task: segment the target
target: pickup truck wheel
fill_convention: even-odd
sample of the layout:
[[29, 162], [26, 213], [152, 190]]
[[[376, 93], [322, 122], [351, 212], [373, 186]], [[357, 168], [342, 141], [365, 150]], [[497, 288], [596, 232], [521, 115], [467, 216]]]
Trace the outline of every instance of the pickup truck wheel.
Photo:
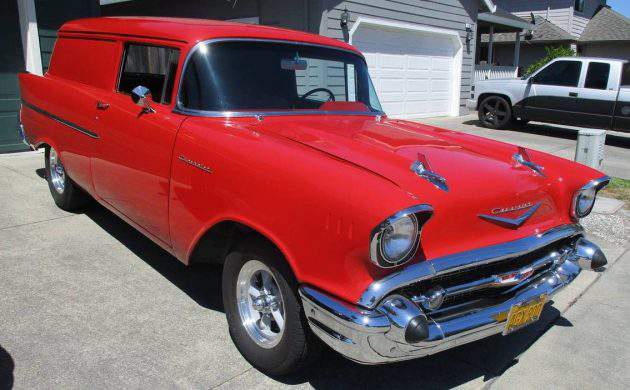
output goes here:
[[489, 96], [482, 101], [478, 109], [479, 121], [483, 127], [494, 129], [502, 129], [511, 121], [512, 115], [511, 105], [507, 100], [499, 96]]
[[223, 301], [231, 337], [241, 354], [255, 367], [262, 372], [271, 375], [284, 375], [300, 369], [317, 358], [321, 349], [321, 342], [311, 332], [301, 306], [297, 282], [286, 262], [277, 251], [264, 244], [250, 245], [241, 247], [227, 256], [223, 271]]
[[61, 159], [55, 148], [49, 147], [45, 148], [45, 167], [46, 177], [51, 194], [56, 205], [62, 209], [70, 211], [75, 210], [82, 207], [89, 202], [89, 196], [73, 182], [67, 174]]

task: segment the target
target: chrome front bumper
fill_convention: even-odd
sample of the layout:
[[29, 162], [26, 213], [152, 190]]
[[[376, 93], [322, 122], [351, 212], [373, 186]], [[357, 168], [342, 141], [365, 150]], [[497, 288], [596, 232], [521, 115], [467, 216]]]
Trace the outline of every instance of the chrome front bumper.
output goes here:
[[[549, 299], [575, 279], [582, 269], [602, 268], [606, 261], [603, 254], [596, 245], [582, 238], [583, 230], [577, 225], [569, 225], [543, 234], [531, 237], [506, 244], [543, 243], [561, 236], [565, 240], [570, 240], [572, 244], [563, 248], [562, 255], [546, 254], [554, 260], [546, 270], [526, 280], [513, 288], [513, 292], [502, 298], [493, 298], [492, 303], [465, 305], [446, 315], [434, 315], [414, 297], [407, 296], [400, 290], [388, 285], [388, 294], [372, 304], [372, 308], [347, 303], [309, 286], [302, 286], [300, 290], [305, 314], [314, 333], [331, 347], [349, 359], [365, 364], [377, 364], [425, 356], [503, 332], [508, 314], [513, 305], [533, 300], [543, 295]], [[415, 279], [405, 271], [418, 272], [418, 267], [409, 266], [398, 274], [398, 280], [418, 280], [421, 276]], [[415, 341], [408, 330], [424, 327], [421, 341]], [[505, 249], [506, 243], [492, 248], [496, 259], [506, 260], [504, 254], [498, 252], [496, 248]], [[490, 262], [486, 257], [477, 261], [472, 261], [466, 266], [473, 267]], [[387, 285], [388, 280], [374, 282], [380, 286]], [[449, 261], [449, 258], [432, 260], [431, 262]], [[540, 250], [541, 246], [532, 245], [531, 250]], [[404, 287], [409, 284], [401, 283], [398, 287]], [[469, 253], [480, 253], [476, 250]]]

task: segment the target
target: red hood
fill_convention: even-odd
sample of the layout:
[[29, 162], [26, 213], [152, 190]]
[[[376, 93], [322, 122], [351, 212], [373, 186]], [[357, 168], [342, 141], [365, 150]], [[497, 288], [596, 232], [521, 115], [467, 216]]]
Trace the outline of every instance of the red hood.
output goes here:
[[[554, 181], [550, 175], [540, 176], [528, 168], [514, 165], [513, 156], [518, 150], [515, 146], [452, 131], [427, 126], [412, 122], [387, 119], [376, 120], [372, 117], [344, 116], [322, 118], [318, 117], [266, 117], [260, 125], [259, 130], [278, 135], [356, 166], [368, 170], [400, 187], [409, 193], [413, 204], [428, 203], [434, 207], [435, 213], [424, 234], [435, 235], [435, 249], [439, 248], [439, 234], [451, 236], [455, 232], [461, 237], [457, 242], [450, 241], [447, 251], [452, 252], [460, 243], [465, 250], [467, 238], [474, 238], [479, 246], [480, 233], [488, 232], [488, 244], [508, 240], [546, 230], [559, 224], [570, 222], [565, 204], [558, 206], [553, 195]], [[492, 209], [516, 207], [530, 203], [542, 205], [515, 235], [515, 230], [500, 226], [479, 218], [479, 214], [492, 214]], [[411, 171], [410, 167], [418, 157], [418, 153], [424, 154], [432, 169], [446, 180], [449, 190], [444, 192]], [[501, 217], [515, 217], [523, 214], [524, 210], [502, 213]], [[532, 160], [536, 160], [542, 154], [531, 152]]]

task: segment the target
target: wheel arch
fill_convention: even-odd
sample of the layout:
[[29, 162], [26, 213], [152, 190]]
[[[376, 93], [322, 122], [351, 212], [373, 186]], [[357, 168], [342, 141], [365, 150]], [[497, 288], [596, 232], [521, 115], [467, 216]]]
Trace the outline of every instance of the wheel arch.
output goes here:
[[501, 97], [507, 100], [507, 101], [510, 105], [510, 108], [513, 109], [514, 105], [513, 100], [510, 96], [504, 93], [490, 92], [485, 92], [481, 94], [478, 96], [477, 111], [485, 99], [492, 96], [496, 96]]
[[233, 219], [223, 219], [206, 228], [199, 236], [190, 249], [186, 260], [186, 264], [204, 263], [223, 264], [227, 255], [240, 243], [246, 240], [256, 240], [274, 250], [283, 257], [297, 278], [297, 275], [293, 260], [291, 261], [286, 249], [281, 245], [280, 241], [267, 231], [250, 223]]

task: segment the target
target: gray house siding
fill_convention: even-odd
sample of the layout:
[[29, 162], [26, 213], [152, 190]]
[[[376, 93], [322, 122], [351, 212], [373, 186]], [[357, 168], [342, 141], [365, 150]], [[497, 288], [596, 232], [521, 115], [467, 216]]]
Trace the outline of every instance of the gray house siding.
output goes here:
[[462, 75], [460, 91], [460, 114], [466, 114], [465, 100], [470, 94], [470, 90], [474, 77], [475, 39], [467, 43], [465, 26], [470, 23], [473, 27], [472, 37], [476, 36], [476, 24], [479, 1], [473, 0], [447, 0], [425, 1], [404, 0], [400, 1], [380, 0], [347, 1], [323, 0], [322, 18], [319, 33], [337, 39], [343, 39], [343, 32], [340, 25], [340, 17], [346, 7], [349, 13], [348, 30], [350, 30], [353, 24], [359, 16], [392, 20], [393, 21], [418, 24], [457, 31], [464, 47], [462, 65]]

